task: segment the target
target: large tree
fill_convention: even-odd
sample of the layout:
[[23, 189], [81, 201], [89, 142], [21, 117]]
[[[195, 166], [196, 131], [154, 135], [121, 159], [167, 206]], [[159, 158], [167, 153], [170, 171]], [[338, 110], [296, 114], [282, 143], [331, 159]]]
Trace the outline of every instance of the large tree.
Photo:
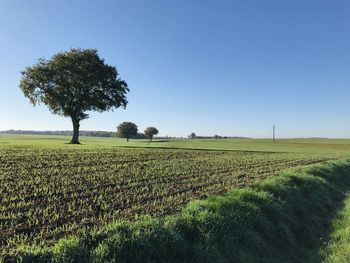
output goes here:
[[191, 139], [195, 139], [196, 137], [196, 135], [193, 131], [188, 137]]
[[159, 132], [157, 128], [153, 127], [147, 127], [144, 131], [145, 134], [148, 138], [149, 136], [150, 143], [152, 140], [154, 135], [157, 135]]
[[126, 107], [127, 103], [126, 94], [129, 90], [126, 82], [120, 78], [116, 68], [107, 64], [99, 56], [96, 49], [72, 49], [68, 51], [58, 53], [48, 60], [44, 59], [40, 59], [35, 65], [25, 68], [22, 72], [22, 78], [20, 83], [20, 87], [26, 97], [28, 97], [33, 105], [41, 103], [46, 104], [52, 113], [71, 118], [73, 125], [73, 136], [71, 142], [73, 144], [79, 144], [79, 133], [80, 121], [89, 118], [87, 112], [92, 111], [102, 112], [121, 107]]
[[129, 140], [129, 138], [136, 136], [137, 136], [138, 128], [136, 124], [131, 122], [122, 122], [117, 128], [117, 136], [121, 138], [126, 138], [128, 142]]

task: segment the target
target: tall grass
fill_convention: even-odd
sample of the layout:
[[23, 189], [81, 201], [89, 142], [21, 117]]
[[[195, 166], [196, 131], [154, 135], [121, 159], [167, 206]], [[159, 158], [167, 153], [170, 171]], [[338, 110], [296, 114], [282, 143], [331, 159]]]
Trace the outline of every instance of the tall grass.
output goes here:
[[328, 245], [324, 251], [326, 255], [325, 262], [334, 263], [346, 263], [350, 262], [350, 197], [349, 195], [345, 201], [345, 205], [344, 209], [339, 212], [337, 216], [332, 223], [332, 228], [333, 230], [331, 234], [331, 239]]

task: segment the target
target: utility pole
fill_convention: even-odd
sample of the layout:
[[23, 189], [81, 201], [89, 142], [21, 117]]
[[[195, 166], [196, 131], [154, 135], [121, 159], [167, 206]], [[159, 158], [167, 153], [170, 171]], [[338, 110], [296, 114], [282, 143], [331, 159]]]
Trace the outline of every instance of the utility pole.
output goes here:
[[275, 142], [275, 131], [276, 125], [273, 125], [273, 142]]

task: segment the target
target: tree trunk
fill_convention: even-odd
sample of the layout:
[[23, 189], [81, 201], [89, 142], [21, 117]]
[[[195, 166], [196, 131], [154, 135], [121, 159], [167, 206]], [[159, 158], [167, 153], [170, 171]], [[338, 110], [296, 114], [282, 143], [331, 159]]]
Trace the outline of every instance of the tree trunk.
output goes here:
[[153, 137], [154, 136], [150, 135], [150, 142], [152, 142]]
[[73, 117], [72, 116], [73, 130], [73, 135], [72, 139], [70, 143], [73, 144], [80, 144], [79, 139], [79, 126], [80, 128], [79, 120], [77, 118]]
[[129, 142], [129, 137], [127, 137], [127, 142]]

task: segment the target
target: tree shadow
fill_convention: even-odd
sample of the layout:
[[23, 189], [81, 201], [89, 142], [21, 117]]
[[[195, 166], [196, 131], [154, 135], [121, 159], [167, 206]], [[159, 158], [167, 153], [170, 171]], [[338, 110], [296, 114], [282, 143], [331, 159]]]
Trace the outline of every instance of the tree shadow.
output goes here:
[[220, 149], [200, 148], [180, 147], [172, 147], [154, 146], [113, 146], [111, 147], [117, 148], [136, 149], [146, 149], [153, 150], [151, 149], [157, 150], [161, 149], [170, 150], [175, 150], [194, 151], [199, 151], [204, 152], [202, 151], [213, 152], [240, 152], [259, 153], [274, 153], [278, 154], [285, 153], [289, 153], [287, 152], [280, 152], [268, 151], [250, 150], [246, 150], [224, 149]]

